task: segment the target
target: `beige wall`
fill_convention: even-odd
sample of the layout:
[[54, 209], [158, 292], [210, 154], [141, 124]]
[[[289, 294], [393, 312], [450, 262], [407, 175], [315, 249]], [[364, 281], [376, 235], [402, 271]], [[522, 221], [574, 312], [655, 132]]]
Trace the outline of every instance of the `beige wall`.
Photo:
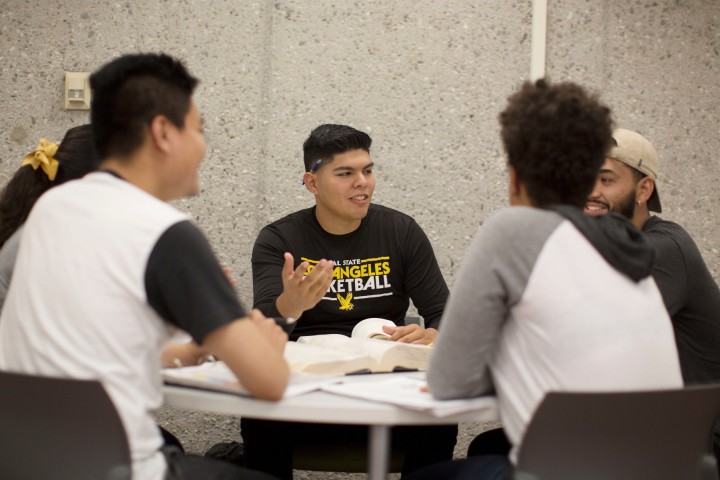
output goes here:
[[[203, 191], [199, 197], [179, 202], [205, 230], [224, 264], [234, 267], [241, 299], [251, 303], [249, 257], [256, 232], [269, 221], [313, 202], [301, 186], [301, 143], [315, 125], [327, 122], [347, 123], [369, 132], [374, 138], [373, 155], [378, 165], [376, 201], [412, 214], [428, 233], [450, 285], [476, 226], [506, 202], [504, 160], [498, 136], [497, 118], [509, 93], [529, 75], [532, 1], [412, 0], [289, 0], [285, 1], [193, 0], [98, 2], [79, 0], [0, 0], [0, 180], [6, 180], [41, 136], [59, 140], [67, 127], [88, 121], [87, 113], [62, 110], [63, 72], [93, 70], [122, 52], [164, 51], [184, 59], [202, 83], [195, 97], [206, 119], [209, 149], [202, 171]], [[716, 0], [657, 1], [624, 0], [555, 0], [548, 2], [547, 74], [554, 80], [574, 80], [597, 90], [614, 111], [618, 124], [645, 134], [654, 144], [662, 161], [659, 187], [666, 217], [684, 225], [696, 240], [716, 279], [720, 279], [720, 170], [716, 153], [720, 152], [720, 3]]]
[[[165, 51], [182, 58], [203, 82], [195, 97], [206, 119], [210, 148], [202, 168], [203, 192], [199, 197], [181, 202], [208, 234], [223, 262], [234, 267], [242, 299], [250, 303], [249, 254], [257, 231], [270, 220], [313, 202], [301, 185], [301, 143], [313, 127], [322, 122], [342, 122], [370, 132], [374, 139], [373, 155], [379, 167], [376, 201], [412, 214], [429, 233], [442, 268], [451, 284], [463, 253], [479, 222], [506, 203], [504, 162], [496, 120], [508, 94], [529, 74], [531, 2], [479, 1], [233, 1], [93, 2], [78, 0], [4, 0], [0, 8], [0, 129], [4, 134], [0, 156], [0, 180], [5, 180], [42, 135], [59, 140], [67, 127], [87, 121], [87, 113], [62, 110], [63, 71], [91, 71], [122, 52]], [[718, 110], [720, 94], [720, 1], [646, 2], [555, 0], [548, 3], [547, 73], [553, 80], [573, 80], [598, 90], [614, 110], [618, 124], [644, 133], [654, 143], [662, 162], [659, 187], [667, 217], [679, 221], [692, 233], [717, 279], [720, 275], [719, 168], [713, 154], [720, 150]]]

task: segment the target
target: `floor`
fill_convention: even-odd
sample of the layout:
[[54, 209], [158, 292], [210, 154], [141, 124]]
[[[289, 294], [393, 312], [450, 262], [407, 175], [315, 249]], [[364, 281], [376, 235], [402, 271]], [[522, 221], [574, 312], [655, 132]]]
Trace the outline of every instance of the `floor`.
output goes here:
[[[163, 407], [156, 415], [158, 423], [177, 436], [180, 440], [188, 453], [204, 454], [210, 447], [217, 443], [232, 441], [241, 441], [239, 430], [239, 423], [238, 418], [167, 407]], [[458, 458], [464, 458], [467, 447], [471, 440], [480, 432], [497, 427], [498, 423], [466, 423], [461, 424], [454, 456]], [[295, 470], [295, 480], [363, 480], [368, 477], [364, 474], [355, 474], [328, 472], [316, 472]], [[393, 480], [399, 479], [399, 474], [393, 474], [388, 477]]]

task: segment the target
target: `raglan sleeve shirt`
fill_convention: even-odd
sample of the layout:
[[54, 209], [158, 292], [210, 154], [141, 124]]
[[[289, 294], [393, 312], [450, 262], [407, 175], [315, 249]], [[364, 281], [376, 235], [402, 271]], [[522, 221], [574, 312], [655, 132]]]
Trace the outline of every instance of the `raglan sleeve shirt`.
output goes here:
[[216, 329], [236, 319], [246, 316], [247, 312], [238, 299], [233, 287], [225, 274], [208, 241], [201, 231], [189, 221], [182, 221], [171, 226], [159, 238], [149, 257], [145, 275], [145, 285], [148, 302], [163, 319], [189, 333], [197, 343], [201, 344], [207, 335]]
[[494, 388], [489, 369], [491, 358], [500, 340], [503, 328], [513, 305], [519, 301], [525, 288], [535, 260], [547, 236], [560, 220], [548, 223], [532, 209], [514, 207], [500, 211], [481, 226], [468, 249], [460, 269], [443, 316], [442, 325], [429, 367], [427, 377], [431, 391], [437, 399], [469, 398], [492, 392]]

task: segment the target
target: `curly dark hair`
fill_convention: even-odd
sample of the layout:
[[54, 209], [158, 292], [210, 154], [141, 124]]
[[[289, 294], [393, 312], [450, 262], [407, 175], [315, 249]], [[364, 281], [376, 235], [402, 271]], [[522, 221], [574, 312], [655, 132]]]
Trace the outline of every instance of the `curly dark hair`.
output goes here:
[[90, 76], [92, 95], [90, 118], [95, 131], [95, 147], [102, 160], [112, 155], [123, 159], [136, 150], [141, 144], [152, 120], [158, 115], [165, 115], [177, 128], [183, 128], [185, 117], [190, 107], [191, 96], [199, 80], [191, 75], [180, 61], [166, 54], [142, 53], [124, 55], [103, 66]]
[[73, 179], [79, 178], [98, 167], [99, 159], [94, 150], [92, 128], [90, 124], [86, 124], [68, 129], [58, 148], [55, 157], [58, 162], [58, 170], [54, 180], [50, 181], [42, 168], [34, 169], [29, 165], [21, 166], [0, 193], [0, 248], [26, 220], [32, 208], [39, 197], [50, 188]]
[[319, 159], [329, 161], [334, 155], [353, 150], [362, 150], [369, 152], [372, 142], [371, 137], [366, 133], [349, 126], [334, 124], [324, 124], [313, 129], [303, 145], [303, 154], [305, 170], [309, 172]]
[[613, 123], [610, 109], [601, 103], [596, 95], [590, 95], [580, 86], [571, 82], [552, 84], [542, 78], [534, 83], [525, 82], [518, 91], [509, 97], [506, 109], [500, 114], [501, 134], [509, 164], [525, 187], [533, 204], [538, 207], [556, 204], [567, 204], [582, 208], [594, 184], [599, 170], [610, 147]]

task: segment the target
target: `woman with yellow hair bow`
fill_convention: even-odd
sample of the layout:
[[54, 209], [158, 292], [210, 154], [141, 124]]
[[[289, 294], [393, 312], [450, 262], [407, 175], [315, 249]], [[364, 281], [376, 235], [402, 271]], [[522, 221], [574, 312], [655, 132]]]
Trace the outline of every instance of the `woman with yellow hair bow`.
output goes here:
[[21, 228], [38, 198], [46, 191], [52, 187], [83, 176], [97, 168], [99, 161], [94, 149], [91, 125], [87, 124], [69, 129], [59, 145], [42, 138], [37, 148], [26, 156], [18, 170], [0, 193], [0, 311], [4, 302], [10, 281], [21, 234]]

